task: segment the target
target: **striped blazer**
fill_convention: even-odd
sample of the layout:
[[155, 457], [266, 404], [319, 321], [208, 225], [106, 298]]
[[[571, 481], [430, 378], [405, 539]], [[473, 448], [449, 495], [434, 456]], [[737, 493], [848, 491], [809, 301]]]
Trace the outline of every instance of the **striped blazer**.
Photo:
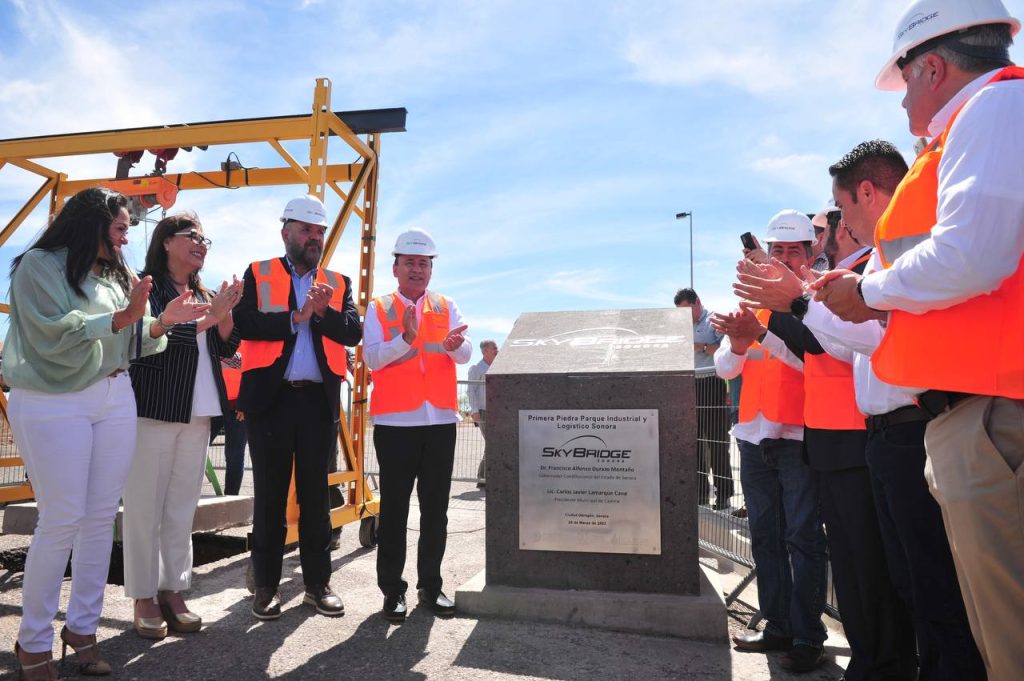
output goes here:
[[[136, 399], [138, 416], [167, 422], [190, 423], [199, 357], [197, 342], [196, 321], [173, 326], [168, 333], [168, 345], [164, 352], [132, 360], [129, 370]], [[222, 411], [228, 411], [225, 387], [220, 368], [220, 358], [233, 356], [240, 342], [239, 330], [235, 327], [227, 341], [222, 340], [215, 326], [206, 332], [206, 341]], [[176, 288], [167, 276], [155, 277], [149, 300], [152, 316], [157, 317], [169, 302], [178, 296]]]

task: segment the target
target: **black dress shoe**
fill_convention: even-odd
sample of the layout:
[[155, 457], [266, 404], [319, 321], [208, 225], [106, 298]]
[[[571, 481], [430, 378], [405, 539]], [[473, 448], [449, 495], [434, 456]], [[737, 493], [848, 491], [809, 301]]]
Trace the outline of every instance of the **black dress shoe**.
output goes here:
[[456, 609], [455, 603], [448, 598], [443, 592], [430, 592], [424, 589], [419, 589], [418, 594], [419, 602], [425, 605], [436, 615], [440, 617], [450, 617], [454, 616]]
[[384, 596], [383, 615], [387, 620], [395, 622], [402, 622], [406, 619], [407, 609], [406, 601], [404, 593]]
[[332, 533], [331, 541], [329, 547], [332, 551], [341, 549], [341, 532]]
[[823, 648], [804, 644], [795, 644], [790, 650], [782, 659], [780, 663], [782, 667], [788, 671], [796, 673], [802, 673], [812, 671], [820, 665], [824, 658]]
[[261, 620], [274, 620], [281, 617], [281, 602], [276, 589], [271, 587], [256, 587], [254, 597], [252, 612], [255, 617]]
[[333, 593], [329, 585], [309, 585], [306, 589], [303, 601], [304, 604], [313, 605], [318, 613], [328, 616], [340, 616], [344, 615], [344, 606], [341, 598]]
[[754, 633], [735, 636], [732, 639], [738, 650], [754, 652], [787, 651], [792, 648], [792, 638], [777, 636], [763, 632], [754, 632]]

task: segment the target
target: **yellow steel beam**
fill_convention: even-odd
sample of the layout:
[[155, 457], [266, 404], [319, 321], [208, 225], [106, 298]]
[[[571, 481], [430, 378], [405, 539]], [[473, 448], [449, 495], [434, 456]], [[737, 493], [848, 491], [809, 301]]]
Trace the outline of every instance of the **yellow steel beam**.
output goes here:
[[259, 143], [271, 138], [287, 140], [308, 139], [310, 115], [301, 116], [177, 125], [162, 128], [70, 134], [6, 141], [0, 141], [0, 158], [11, 159], [40, 158], [106, 153], [144, 149], [252, 143]]
[[46, 167], [24, 159], [8, 158], [7, 160], [10, 164], [41, 176], [48, 178], [55, 179], [59, 173]]
[[309, 136], [310, 140], [310, 164], [308, 170], [308, 184], [309, 194], [317, 196], [322, 200], [324, 196], [327, 179], [325, 169], [327, 161], [328, 141], [328, 129], [325, 118], [330, 113], [331, 81], [326, 78], [319, 78], [316, 83]]
[[[327, 185], [341, 198], [343, 202], [347, 200], [348, 194], [334, 181], [328, 180]], [[353, 209], [353, 213], [358, 216], [362, 220], [365, 216], [363, 210], [356, 205]], [[350, 177], [349, 181], [351, 181]]]
[[55, 178], [47, 178], [43, 184], [0, 233], [0, 245], [3, 245], [6, 241], [17, 228], [37, 206], [45, 195], [52, 190], [57, 181]]
[[2, 313], [9, 314], [10, 310], [9, 304], [5, 303], [0, 303], [0, 313]]
[[343, 139], [356, 151], [365, 159], [370, 159], [373, 155], [371, 148], [348, 127], [334, 112], [326, 111], [324, 114], [327, 126], [330, 130]]
[[[228, 174], [222, 171], [194, 172], [179, 174], [165, 174], [164, 178], [177, 185], [180, 190], [218, 189], [228, 187], [233, 188], [247, 186], [270, 186], [306, 184], [306, 180], [298, 176], [293, 168], [254, 168], [247, 171], [248, 179], [246, 183], [246, 172], [241, 170], [231, 171], [231, 185], [227, 184]], [[357, 176], [362, 164], [337, 164], [327, 166], [327, 175], [333, 181], [349, 182]], [[94, 179], [64, 181], [61, 186], [61, 195], [69, 196], [86, 188], [96, 186], [114, 178], [98, 178]]]
[[299, 179], [299, 183], [308, 184], [309, 180], [309, 176], [307, 170], [302, 166], [284, 149], [279, 140], [271, 139], [268, 142], [288, 164], [293, 170]]

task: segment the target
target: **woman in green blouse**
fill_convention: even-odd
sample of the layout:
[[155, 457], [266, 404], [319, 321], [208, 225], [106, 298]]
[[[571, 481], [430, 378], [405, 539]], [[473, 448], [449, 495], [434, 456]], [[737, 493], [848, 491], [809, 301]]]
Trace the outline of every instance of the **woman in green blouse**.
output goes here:
[[63, 656], [69, 644], [77, 654], [81, 674], [108, 675], [112, 668], [98, 653], [95, 634], [101, 612], [112, 541], [112, 526], [135, 446], [136, 406], [127, 370], [129, 359], [162, 351], [166, 346], [165, 333], [170, 326], [200, 317], [208, 309], [183, 294], [170, 303], [156, 320], [146, 314], [152, 278], [137, 279], [126, 266], [121, 253], [130, 223], [126, 197], [106, 189], [90, 188], [73, 196], [32, 246], [12, 262], [9, 327], [3, 353], [4, 378], [11, 387], [8, 414], [14, 438], [37, 499], [39, 518], [27, 558], [23, 583], [23, 614], [15, 650], [24, 679], [57, 679], [51, 658], [54, 619], [69, 553], [73, 554], [71, 595], [61, 636]]

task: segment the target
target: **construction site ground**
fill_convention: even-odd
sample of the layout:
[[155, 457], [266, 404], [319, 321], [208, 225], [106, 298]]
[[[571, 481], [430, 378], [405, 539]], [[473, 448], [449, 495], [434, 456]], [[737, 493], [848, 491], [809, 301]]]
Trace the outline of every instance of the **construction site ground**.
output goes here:
[[[281, 589], [284, 613], [277, 621], [259, 622], [251, 615], [251, 597], [244, 584], [249, 554], [240, 553], [196, 567], [188, 602], [204, 619], [204, 629], [197, 634], [173, 634], [158, 642], [141, 639], [132, 629], [132, 605], [120, 586], [108, 585], [98, 635], [103, 655], [115, 666], [114, 679], [148, 681], [287, 679], [300, 680], [359, 678], [394, 680], [441, 679], [553, 679], [577, 681], [596, 679], [676, 679], [748, 681], [798, 679], [811, 681], [840, 679], [850, 651], [836, 623], [825, 617], [831, 633], [826, 644], [827, 661], [809, 674], [791, 675], [781, 668], [782, 653], [761, 654], [738, 652], [731, 644], [702, 642], [534, 622], [470, 618], [436, 619], [427, 609], [416, 607], [415, 568], [418, 514], [414, 506], [410, 516], [408, 579], [410, 615], [403, 625], [389, 624], [380, 614], [382, 599], [375, 580], [376, 551], [359, 546], [357, 526], [346, 526], [339, 549], [333, 553], [332, 587], [345, 600], [345, 616], [328, 619], [302, 603], [303, 590], [298, 552], [286, 554]], [[485, 492], [471, 483], [453, 483], [448, 545], [444, 567], [445, 589], [450, 595], [485, 566]], [[16, 666], [13, 651], [21, 609], [21, 571], [9, 570], [0, 573], [0, 676], [14, 679]], [[741, 633], [756, 606], [756, 590], [750, 585], [727, 612], [730, 634]], [[746, 571], [723, 566], [717, 577], [726, 592], [739, 583]], [[16, 552], [28, 545], [29, 536], [0, 536], [0, 552]], [[68, 663], [61, 670], [66, 679], [79, 677], [69, 650]], [[70, 580], [65, 580], [62, 591], [62, 613], [70, 591]], [[249, 528], [236, 528], [228, 533], [243, 537]], [[717, 568], [717, 560], [703, 557], [705, 564]], [[55, 623], [55, 635], [64, 621], [61, 613]]]

